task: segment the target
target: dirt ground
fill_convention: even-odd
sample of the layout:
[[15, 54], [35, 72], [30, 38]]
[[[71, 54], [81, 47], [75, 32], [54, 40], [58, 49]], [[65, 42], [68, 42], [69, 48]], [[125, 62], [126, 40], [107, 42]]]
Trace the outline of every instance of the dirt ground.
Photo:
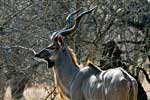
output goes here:
[[[44, 99], [48, 100], [52, 100], [50, 98], [48, 99], [45, 98], [50, 94], [48, 93], [51, 93], [50, 87], [45, 85], [35, 85], [37, 86], [33, 86], [25, 89], [24, 94], [25, 100], [46, 100]], [[10, 88], [9, 86], [6, 91], [4, 100], [12, 100]], [[56, 96], [55, 100], [58, 100], [58, 97]]]

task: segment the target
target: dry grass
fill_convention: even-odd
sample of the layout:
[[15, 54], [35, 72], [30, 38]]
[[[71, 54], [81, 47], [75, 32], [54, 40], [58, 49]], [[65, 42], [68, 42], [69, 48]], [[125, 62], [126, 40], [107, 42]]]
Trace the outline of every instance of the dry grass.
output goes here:
[[[46, 84], [38, 85], [40, 84], [36, 85], [38, 84], [34, 85], [31, 87], [26, 88], [23, 94], [24, 94], [25, 100], [44, 100], [49, 94], [49, 92], [50, 94], [52, 89], [47, 85]], [[3, 100], [12, 100], [11, 94], [10, 87], [8, 87], [5, 94], [5, 99]], [[47, 99], [46, 100], [50, 100], [51, 100], [50, 97]], [[55, 100], [58, 100], [58, 97], [56, 97]]]

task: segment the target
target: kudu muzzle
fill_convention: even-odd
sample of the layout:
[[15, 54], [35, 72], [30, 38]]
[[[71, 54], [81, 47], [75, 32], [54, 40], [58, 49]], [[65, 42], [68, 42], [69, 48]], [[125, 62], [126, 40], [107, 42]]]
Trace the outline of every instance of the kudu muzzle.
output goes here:
[[51, 53], [49, 49], [43, 49], [43, 50], [39, 52], [36, 54], [35, 53], [35, 57], [46, 60], [48, 64], [48, 68], [52, 68], [54, 65], [54, 61], [53, 63], [50, 59], [51, 55]]
[[45, 59], [50, 57], [51, 55], [50, 50], [48, 49], [44, 49], [42, 50], [35, 55], [35, 57]]

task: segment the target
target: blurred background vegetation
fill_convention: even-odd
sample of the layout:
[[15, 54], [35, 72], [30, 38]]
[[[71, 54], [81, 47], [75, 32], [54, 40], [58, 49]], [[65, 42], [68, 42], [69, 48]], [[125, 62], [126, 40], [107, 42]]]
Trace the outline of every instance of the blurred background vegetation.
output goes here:
[[[82, 7], [84, 11], [96, 6], [98, 7], [89, 15], [83, 18], [77, 31], [72, 35], [67, 37], [66, 41], [69, 46], [74, 49], [75, 53], [76, 53], [80, 64], [86, 64], [88, 59], [93, 61], [95, 65], [101, 66], [101, 60], [108, 59], [107, 54], [103, 57], [104, 45], [110, 41], [114, 40], [118, 46], [122, 51], [121, 56], [122, 62], [132, 65], [131, 71], [133, 74], [137, 74], [135, 71], [136, 67], [140, 67], [143, 63], [145, 64], [143, 68], [149, 71], [150, 65], [149, 66], [150, 52], [150, 4], [149, 0], [0, 0], [0, 100], [11, 100], [12, 98], [15, 100], [44, 100], [42, 99], [53, 100], [57, 94], [55, 92], [49, 96], [55, 89], [53, 76], [52, 69], [48, 69], [45, 63], [41, 63], [37, 62], [34, 58], [34, 53], [49, 45], [50, 41], [49, 37], [52, 33], [61, 29], [65, 26], [65, 19], [67, 15], [73, 11]], [[11, 97], [7, 94], [9, 89]], [[28, 95], [28, 98], [23, 96]], [[139, 77], [143, 77], [142, 75]]]

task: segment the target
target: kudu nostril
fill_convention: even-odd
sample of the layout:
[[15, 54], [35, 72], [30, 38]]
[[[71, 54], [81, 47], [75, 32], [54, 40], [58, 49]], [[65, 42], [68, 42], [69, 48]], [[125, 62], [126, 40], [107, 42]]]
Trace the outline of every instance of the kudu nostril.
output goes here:
[[39, 54], [35, 54], [35, 57], [40, 57]]

